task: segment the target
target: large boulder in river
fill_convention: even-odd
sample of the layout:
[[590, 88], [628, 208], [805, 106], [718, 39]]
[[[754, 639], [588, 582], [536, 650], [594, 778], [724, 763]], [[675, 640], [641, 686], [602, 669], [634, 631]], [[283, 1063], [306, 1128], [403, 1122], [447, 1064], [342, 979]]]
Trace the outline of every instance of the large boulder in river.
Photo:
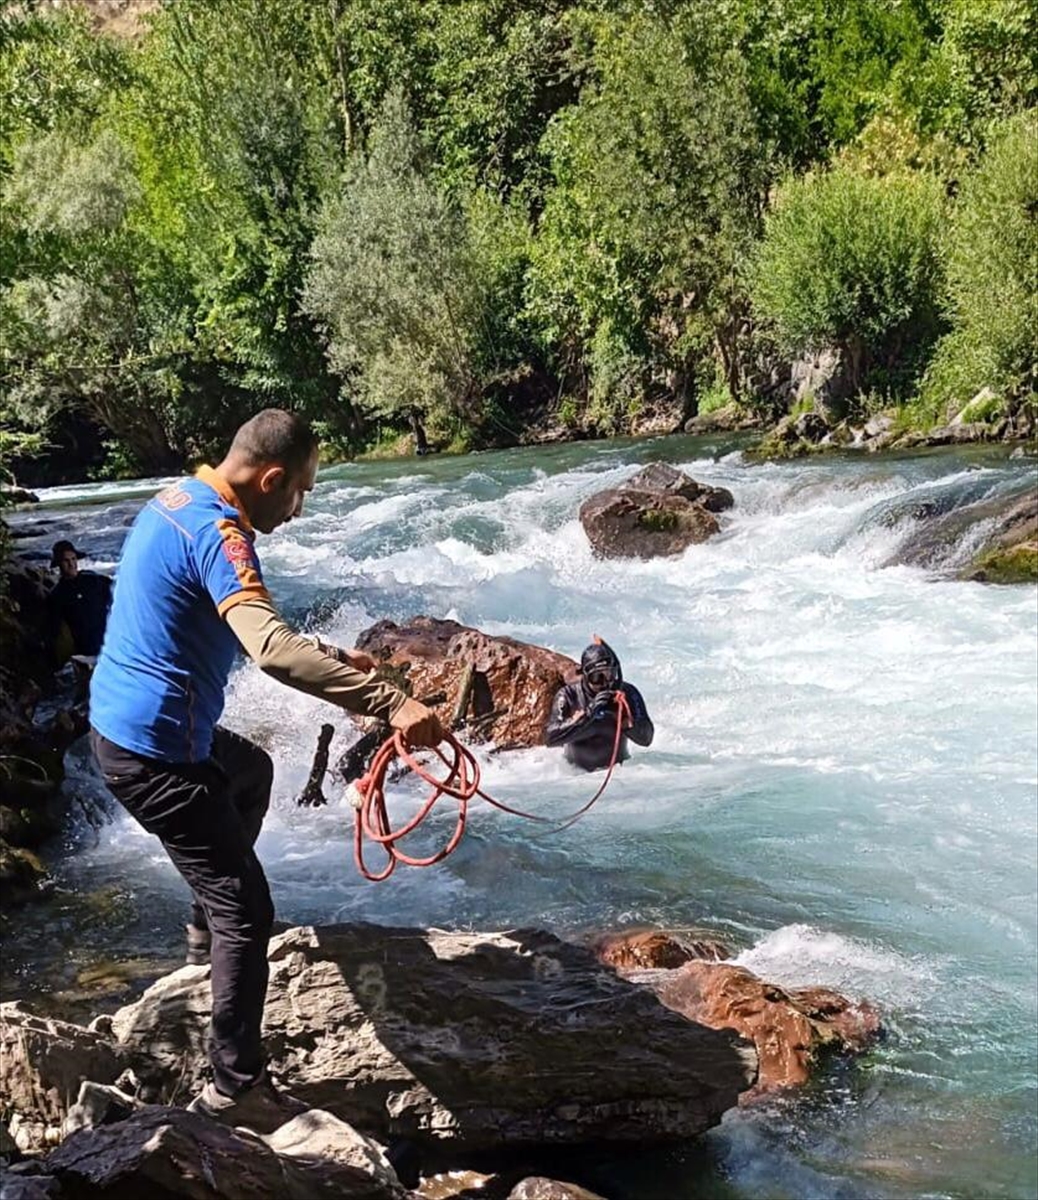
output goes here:
[[[597, 962], [592, 952], [543, 932], [465, 933], [355, 925], [291, 929], [272, 940], [264, 1033], [273, 1071], [297, 1097], [382, 1140], [396, 1135], [427, 1143], [455, 1142], [469, 1148], [607, 1141], [638, 1143], [686, 1140], [716, 1124], [756, 1079], [756, 1052], [732, 1031], [708, 1029], [671, 1010], [648, 989], [634, 985]], [[181, 1097], [200, 1085], [206, 1069], [205, 1042], [210, 1003], [208, 967], [185, 967], [160, 980], [112, 1019], [112, 1035], [141, 1083]]]
[[606, 489], [591, 496], [582, 505], [579, 512], [580, 520], [596, 554], [605, 558], [637, 557], [643, 559], [680, 554], [691, 545], [705, 541], [720, 530], [716, 515], [735, 503], [729, 490], [700, 484], [686, 474], [667, 464], [653, 462], [618, 487]]
[[519, 748], [543, 744], [545, 726], [557, 688], [579, 671], [576, 663], [565, 655], [506, 637], [494, 637], [453, 621], [417, 616], [402, 626], [385, 619], [361, 633], [356, 646], [383, 661], [415, 697], [430, 705], [446, 726], [463, 730], [466, 740], [492, 740], [498, 747]]

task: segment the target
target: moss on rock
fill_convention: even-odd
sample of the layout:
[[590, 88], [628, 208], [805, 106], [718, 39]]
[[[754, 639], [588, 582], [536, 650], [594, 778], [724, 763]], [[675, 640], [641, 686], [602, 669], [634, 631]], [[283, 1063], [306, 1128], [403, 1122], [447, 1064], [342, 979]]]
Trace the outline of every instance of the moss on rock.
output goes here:
[[969, 579], [996, 584], [1038, 583], [1038, 542], [1024, 542], [1015, 545], [990, 549], [976, 558], [966, 574]]

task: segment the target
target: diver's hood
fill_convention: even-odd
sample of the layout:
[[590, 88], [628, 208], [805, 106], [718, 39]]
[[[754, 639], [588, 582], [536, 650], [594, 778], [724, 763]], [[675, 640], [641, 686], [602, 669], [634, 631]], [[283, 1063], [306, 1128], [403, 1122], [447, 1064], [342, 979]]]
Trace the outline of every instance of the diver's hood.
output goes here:
[[583, 651], [580, 664], [582, 687], [586, 695], [593, 696], [596, 692], [587, 685], [587, 675], [594, 670], [605, 667], [609, 669], [612, 675], [611, 689], [616, 690], [622, 682], [622, 669], [618, 658], [610, 646], [600, 639], [593, 643]]

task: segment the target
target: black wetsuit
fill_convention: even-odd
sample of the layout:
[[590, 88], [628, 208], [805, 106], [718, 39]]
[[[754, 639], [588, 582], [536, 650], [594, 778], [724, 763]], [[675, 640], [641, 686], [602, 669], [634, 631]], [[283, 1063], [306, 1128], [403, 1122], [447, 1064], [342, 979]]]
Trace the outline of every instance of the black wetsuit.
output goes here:
[[61, 578], [46, 598], [46, 604], [50, 638], [56, 636], [62, 622], [67, 624], [71, 633], [74, 654], [96, 656], [100, 653], [112, 596], [112, 582], [110, 578], [90, 571], [81, 571], [72, 578]]
[[[629, 757], [628, 739], [639, 745], [648, 746], [653, 742], [654, 728], [641, 694], [634, 686], [623, 681], [619, 661], [606, 643], [598, 643], [585, 651], [581, 664], [582, 674], [578, 680], [564, 686], [556, 693], [545, 732], [546, 745], [564, 747], [567, 760], [586, 771], [607, 768], [611, 762], [616, 732], [617, 709], [616, 692], [623, 691], [630, 709], [633, 724], [621, 734], [617, 761], [621, 762]], [[594, 689], [588, 682], [588, 675], [605, 665], [611, 669], [610, 684], [605, 688]]]

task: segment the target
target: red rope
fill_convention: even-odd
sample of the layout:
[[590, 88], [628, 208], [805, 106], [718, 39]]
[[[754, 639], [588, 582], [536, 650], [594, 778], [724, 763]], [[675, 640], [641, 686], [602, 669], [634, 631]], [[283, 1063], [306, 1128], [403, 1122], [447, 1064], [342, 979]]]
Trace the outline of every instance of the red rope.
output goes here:
[[[477, 796], [501, 811], [554, 827], [549, 832], [556, 833], [566, 829], [587, 812], [603, 793], [617, 763], [624, 728], [632, 726], [633, 720], [625, 693], [616, 691], [617, 715], [612, 757], [604, 780], [590, 800], [574, 813], [560, 819], [530, 813], [510, 806], [492, 797], [480, 788], [480, 767], [473, 754], [448, 731], [442, 745], [448, 746], [449, 756], [438, 746], [433, 751], [448, 770], [442, 779], [435, 778], [411, 753], [399, 731], [385, 741], [376, 753], [366, 774], [351, 785], [348, 791], [356, 808], [354, 836], [355, 859], [360, 872], [367, 880], [380, 881], [388, 878], [398, 863], [419, 867], [430, 866], [443, 860], [456, 848], [465, 832], [468, 802]], [[397, 757], [432, 790], [416, 815], [395, 830], [390, 823], [384, 788], [389, 766]], [[444, 795], [458, 802], [458, 815], [454, 831], [444, 846], [433, 855], [423, 858], [410, 857], [397, 844], [415, 830]], [[371, 872], [364, 860], [365, 837], [382, 846], [387, 855], [387, 864], [381, 872]]]

